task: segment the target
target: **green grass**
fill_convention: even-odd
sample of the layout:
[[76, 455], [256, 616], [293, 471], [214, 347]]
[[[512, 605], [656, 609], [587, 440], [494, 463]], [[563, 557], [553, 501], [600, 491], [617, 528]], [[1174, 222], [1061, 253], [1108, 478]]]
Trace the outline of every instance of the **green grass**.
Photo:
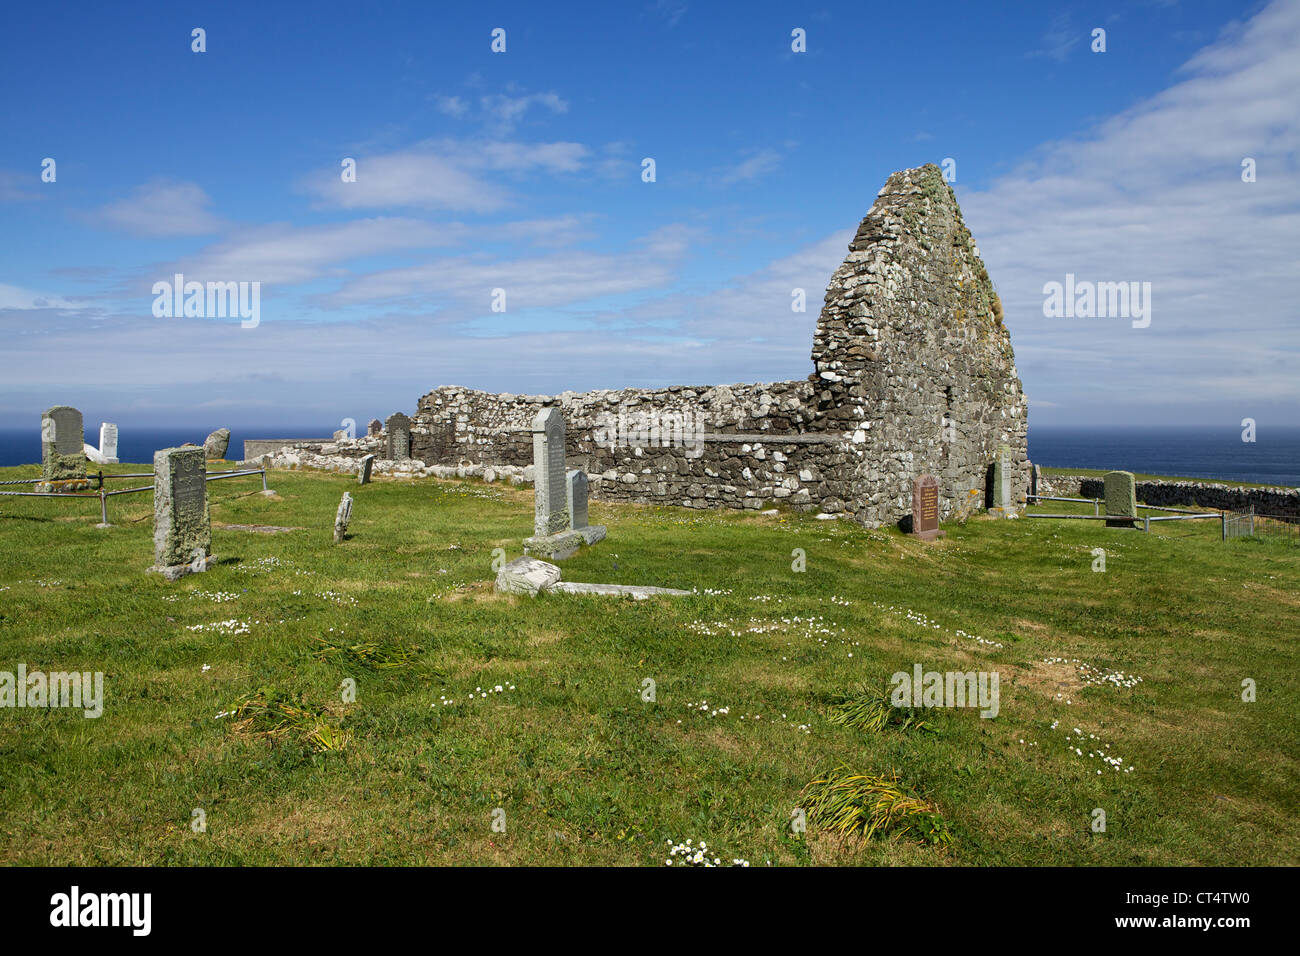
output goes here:
[[[262, 498], [256, 477], [211, 484], [215, 568], [171, 584], [143, 571], [152, 561], [152, 501], [149, 493], [110, 500], [111, 529], [97, 530], [98, 501], [0, 498], [0, 670], [105, 672], [104, 716], [93, 720], [67, 709], [0, 709], [0, 861], [13, 864], [664, 864], [666, 841], [705, 840], [717, 855], [779, 865], [1294, 864], [1300, 861], [1300, 721], [1300, 549], [1269, 541], [1220, 542], [1218, 522], [1166, 522], [1149, 534], [1088, 521], [974, 519], [931, 546], [892, 532], [786, 513], [777, 517], [592, 503], [591, 521], [609, 525], [609, 538], [562, 564], [565, 580], [695, 587], [700, 595], [636, 602], [589, 596], [504, 597], [492, 592], [494, 548], [516, 557], [532, 525], [531, 489], [478, 483], [380, 480], [363, 488], [343, 476], [281, 471], [269, 479], [279, 498]], [[1000, 715], [982, 720], [976, 709], [923, 711], [932, 732], [834, 722], [848, 700], [920, 662], [926, 670], [996, 670], [1000, 676]], [[835, 767], [893, 788], [944, 825], [947, 842], [929, 843], [895, 827], [837, 832], [827, 820], [871, 794], [807, 787]], [[1143, 678], [1128, 688], [1084, 683], [1078, 667], [1055, 658]], [[334, 511], [344, 490], [356, 498], [349, 540], [331, 544]], [[1067, 737], [1086, 754], [1101, 748], [1137, 769], [1127, 774], [1067, 748]], [[303, 528], [276, 535], [225, 529], [234, 524]], [[1257, 681], [1258, 700], [1242, 702], [1242, 679]], [[1094, 808], [1106, 810], [1107, 832], [1091, 832]], [[792, 572], [793, 549], [806, 550], [807, 572]], [[1106, 572], [1091, 572], [1097, 546], [1106, 548]], [[792, 814], [807, 812], [807, 833], [792, 833]], [[206, 833], [190, 829], [194, 809], [206, 816]], [[505, 810], [505, 832], [492, 828], [495, 809]], [[34, 473], [0, 468], [0, 480]], [[208, 627], [232, 619], [234, 634]]]

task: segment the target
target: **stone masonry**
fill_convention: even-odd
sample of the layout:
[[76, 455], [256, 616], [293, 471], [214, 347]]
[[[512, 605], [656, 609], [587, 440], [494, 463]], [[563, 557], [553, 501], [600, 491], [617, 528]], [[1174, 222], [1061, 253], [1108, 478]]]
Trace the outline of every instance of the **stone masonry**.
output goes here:
[[781, 501], [802, 510], [848, 513], [868, 526], [899, 522], [911, 513], [912, 480], [926, 472], [939, 479], [940, 515], [946, 519], [971, 489], [986, 492], [1000, 445], [1010, 447], [1010, 496], [1013, 509], [1022, 506], [1028, 487], [1026, 404], [1001, 306], [955, 198], [937, 166], [929, 165], [892, 174], [850, 243], [848, 257], [832, 276], [813, 338], [813, 372], [806, 381], [563, 393], [557, 396], [491, 394], [455, 386], [440, 387], [421, 398], [411, 424], [411, 457], [437, 466], [524, 468], [532, 462], [531, 421], [544, 406], [560, 407], [567, 427], [566, 466], [588, 473], [593, 498], [686, 506], [757, 509]]

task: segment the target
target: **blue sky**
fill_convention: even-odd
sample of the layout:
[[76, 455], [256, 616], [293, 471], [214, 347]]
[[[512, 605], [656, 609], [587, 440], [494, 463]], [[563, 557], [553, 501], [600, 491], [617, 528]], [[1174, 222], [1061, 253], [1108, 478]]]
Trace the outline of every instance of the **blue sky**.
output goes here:
[[[826, 284], [883, 181], [893, 170], [954, 158], [958, 198], [1002, 297], [1034, 424], [1294, 424], [1299, 390], [1295, 297], [1300, 233], [1300, 3], [694, 4], [298, 4], [60, 4], [13, 7], [0, 40], [0, 426], [31, 426], [49, 404], [76, 404], [90, 423], [263, 425], [385, 417], [441, 383], [515, 392], [794, 379], [808, 375], [812, 333]], [[261, 282], [260, 325], [242, 329], [238, 319], [154, 317], [152, 286], [179, 271], [189, 279]], [[1042, 286], [1069, 273], [1088, 280], [1152, 282], [1152, 321], [1044, 318]], [[791, 288], [807, 288], [808, 312], [791, 313]], [[357, 182], [340, 182], [343, 158], [357, 160]], [[655, 158], [657, 182], [641, 182], [642, 158]], [[791, 52], [793, 28], [807, 31], [807, 53]], [[506, 289], [507, 312], [491, 311], [492, 288]], [[205, 29], [207, 52], [191, 52], [192, 28]], [[1242, 158], [1256, 160], [1256, 182], [1241, 182]], [[506, 53], [489, 49], [495, 27], [506, 29]], [[1095, 27], [1106, 29], [1106, 53], [1090, 51]], [[44, 158], [56, 160], [56, 182], [41, 182]]]

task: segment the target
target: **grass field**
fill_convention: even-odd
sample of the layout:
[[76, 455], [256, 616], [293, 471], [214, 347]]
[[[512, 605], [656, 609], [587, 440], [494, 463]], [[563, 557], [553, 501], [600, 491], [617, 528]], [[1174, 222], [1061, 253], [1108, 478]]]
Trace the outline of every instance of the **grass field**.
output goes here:
[[[11, 864], [664, 864], [668, 842], [707, 841], [711, 853], [757, 865], [1300, 864], [1300, 652], [1300, 549], [1269, 541], [1219, 541], [1219, 522], [1168, 522], [1149, 534], [1083, 521], [973, 519], [933, 545], [844, 521], [591, 503], [591, 522], [609, 525], [609, 538], [563, 563], [564, 580], [694, 587], [697, 596], [637, 602], [582, 596], [503, 597], [492, 591], [494, 548], [516, 557], [532, 523], [532, 489], [470, 482], [378, 481], [362, 488], [344, 476], [276, 472], [269, 479], [279, 498], [262, 498], [256, 477], [211, 483], [215, 568], [171, 584], [143, 571], [152, 561], [152, 495], [113, 498], [108, 529], [98, 530], [99, 502], [0, 498], [0, 670], [104, 672], [104, 712], [95, 720], [69, 709], [0, 709], [0, 861]], [[944, 822], [950, 841], [832, 833], [812, 814], [805, 834], [791, 832], [792, 811], [809, 806], [808, 783], [842, 765], [859, 774], [887, 774]], [[887, 724], [877, 731], [834, 722], [837, 696], [875, 687], [919, 662], [927, 670], [998, 671], [1001, 711], [990, 720], [969, 709], [927, 709], [928, 729]], [[343, 490], [356, 498], [349, 540], [331, 544], [334, 511]], [[224, 527], [270, 524], [302, 529], [270, 535]], [[1243, 679], [1257, 682], [1257, 701], [1242, 701]], [[1093, 572], [1095, 547], [1105, 548], [1105, 572]], [[1106, 832], [1093, 832], [1094, 809], [1105, 810]], [[34, 474], [30, 468], [0, 470], [0, 480]]]

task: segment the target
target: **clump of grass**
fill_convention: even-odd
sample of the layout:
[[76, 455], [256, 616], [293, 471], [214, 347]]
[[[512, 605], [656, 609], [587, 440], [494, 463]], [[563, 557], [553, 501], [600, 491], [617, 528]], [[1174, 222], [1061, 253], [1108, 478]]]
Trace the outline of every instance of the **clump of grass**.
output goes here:
[[832, 709], [828, 718], [831, 723], [876, 732], [888, 727], [895, 727], [901, 730], [916, 730], [934, 733], [936, 729], [921, 717], [921, 708], [909, 707], [896, 707], [892, 703], [888, 687], [882, 688], [867, 688], [853, 694], [839, 696], [832, 700]]
[[809, 820], [821, 828], [845, 835], [860, 833], [866, 840], [878, 835], [893, 835], [935, 845], [946, 845], [953, 842], [946, 823], [933, 805], [904, 790], [895, 771], [885, 775], [858, 774], [842, 763], [831, 772], [809, 783], [803, 790]]
[[409, 647], [397, 641], [387, 642], [375, 640], [354, 642], [340, 635], [332, 635], [325, 637], [315, 637], [317, 647], [313, 655], [319, 660], [330, 663], [353, 665], [374, 670], [392, 669], [411, 665], [417, 661], [415, 654], [420, 649]]
[[273, 688], [263, 687], [239, 700], [232, 708], [232, 732], [245, 736], [273, 739], [291, 738], [299, 740], [317, 751], [341, 751], [351, 738], [351, 734], [321, 708], [305, 702], [300, 694], [292, 694]]

